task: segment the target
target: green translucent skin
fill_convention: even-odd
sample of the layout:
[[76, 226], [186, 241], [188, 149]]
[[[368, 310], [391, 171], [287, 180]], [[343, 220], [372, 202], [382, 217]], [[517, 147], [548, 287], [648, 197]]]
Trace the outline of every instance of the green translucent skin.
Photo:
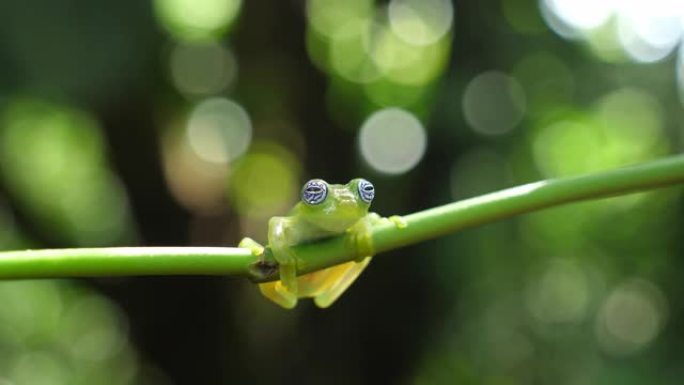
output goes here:
[[298, 236], [297, 243], [316, 240], [325, 237], [341, 234], [368, 214], [370, 203], [363, 202], [358, 193], [358, 184], [361, 179], [355, 179], [344, 185], [328, 184], [328, 193], [325, 200], [321, 204], [312, 205], [301, 202], [297, 203], [286, 218], [299, 222], [292, 236]]
[[[363, 179], [356, 178], [343, 185], [327, 184], [327, 195], [321, 203], [311, 204], [302, 201], [296, 204], [286, 217], [272, 217], [269, 222], [269, 244], [275, 259], [279, 265], [280, 280], [266, 283], [260, 284], [261, 293], [283, 307], [292, 308], [296, 305], [298, 298], [311, 297], [320, 308], [330, 306], [353, 282], [368, 264], [374, 252], [369, 227], [383, 220], [379, 215], [369, 212], [370, 203], [363, 200], [358, 192], [359, 184]], [[304, 275], [298, 276], [298, 258], [292, 250], [292, 246], [338, 235], [346, 234], [350, 246], [356, 249], [358, 257], [355, 261], [349, 262]], [[263, 247], [251, 239], [245, 237], [239, 246], [251, 248], [259, 256], [263, 251]]]

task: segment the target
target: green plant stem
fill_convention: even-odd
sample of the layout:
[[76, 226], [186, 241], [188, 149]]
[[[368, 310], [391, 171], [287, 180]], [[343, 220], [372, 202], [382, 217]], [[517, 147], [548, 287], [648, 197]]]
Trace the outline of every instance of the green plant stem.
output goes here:
[[221, 247], [115, 247], [113, 248], [88, 248], [32, 250], [0, 252], [0, 278], [10, 279], [17, 278], [95, 277], [102, 276], [158, 275], [225, 275], [250, 276], [249, 267], [256, 259], [249, 250], [243, 248]]
[[[542, 181], [520, 186], [441, 206], [404, 216], [407, 226], [400, 228], [390, 223], [379, 224], [371, 229], [371, 237], [376, 252], [380, 253], [471, 227], [565, 203], [626, 194], [684, 182], [684, 156], [677, 156], [640, 165], [580, 176]], [[172, 247], [164, 248], [150, 247], [126, 248], [101, 248], [12, 251], [0, 253], [0, 278], [35, 278], [89, 276], [154, 275], [227, 275], [244, 276], [256, 281], [277, 279], [276, 265], [268, 247], [261, 258], [254, 257], [247, 249], [234, 248]], [[300, 273], [306, 273], [359, 258], [344, 235], [294, 247]]]
[[[627, 194], [676, 184], [684, 183], [684, 156], [675, 156], [648, 163], [591, 174], [536, 182], [507, 189], [452, 203], [404, 216], [407, 224], [406, 228], [400, 229], [392, 224], [383, 224], [373, 228], [372, 237], [375, 250], [380, 253], [441, 236], [445, 234], [562, 204], [566, 203]], [[304, 272], [314, 271], [324, 267], [355, 259], [341, 236], [333, 239], [297, 247], [296, 253], [300, 259], [298, 266]]]

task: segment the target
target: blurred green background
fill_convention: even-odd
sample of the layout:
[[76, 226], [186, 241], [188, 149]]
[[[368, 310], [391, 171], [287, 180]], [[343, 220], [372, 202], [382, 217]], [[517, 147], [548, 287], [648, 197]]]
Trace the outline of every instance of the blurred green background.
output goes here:
[[[96, 1], [88, 0], [12, 0], [0, 2], [0, 249], [134, 245], [235, 245], [245, 234], [264, 242], [268, 217], [283, 214], [297, 201], [300, 185], [311, 176], [342, 184], [358, 175], [374, 181], [377, 191], [373, 209], [383, 215], [402, 214], [535, 180], [595, 171], [680, 153], [684, 142], [684, 6], [677, 0], [592, 1], [588, 0], [350, 0], [268, 1], [214, 0]], [[318, 310], [307, 300], [292, 312], [282, 310], [260, 296], [252, 284], [232, 278], [179, 277], [5, 282], [0, 284], [0, 384], [210, 384], [249, 383], [350, 384], [672, 384], [684, 377], [684, 300], [677, 294], [684, 292], [684, 232], [681, 188], [671, 189], [558, 208], [459, 233], [378, 257], [348, 292], [329, 310]]]

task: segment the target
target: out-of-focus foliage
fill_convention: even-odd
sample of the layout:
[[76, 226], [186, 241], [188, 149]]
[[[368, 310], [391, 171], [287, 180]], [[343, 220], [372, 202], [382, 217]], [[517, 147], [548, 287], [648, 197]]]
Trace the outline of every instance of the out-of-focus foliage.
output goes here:
[[17, 99], [12, 103], [8, 104], [2, 112], [3, 118], [0, 128], [0, 169], [8, 186], [38, 226], [43, 226], [52, 236], [64, 238], [70, 243], [78, 246], [114, 244], [122, 242], [133, 228], [130, 222], [126, 197], [115, 177], [106, 169], [104, 145], [99, 128], [92, 118], [85, 113], [38, 101]]
[[0, 316], [0, 377], [4, 383], [15, 384], [127, 384], [144, 381], [143, 368], [126, 337], [126, 322], [116, 307], [100, 295], [78, 285], [62, 282], [43, 281], [4, 282], [0, 286], [0, 300], [4, 306]]
[[[586, 0], [310, 0], [306, 1], [170, 0], [116, 2], [15, 0], [0, 4], [0, 248], [132, 245], [234, 245], [243, 235], [265, 241], [268, 217], [284, 214], [297, 200], [301, 182], [313, 176], [340, 183], [361, 175], [373, 181], [378, 191], [373, 209], [383, 215], [401, 214], [518, 184], [623, 166], [681, 152], [684, 123], [684, 8], [679, 0], [590, 1]], [[676, 383], [682, 376], [680, 271], [684, 269], [681, 188], [561, 207], [450, 236], [377, 258], [347, 294], [326, 312], [305, 305], [287, 313], [265, 301], [251, 284], [228, 279], [176, 278], [3, 283], [0, 287], [0, 380], [14, 384], [73, 383], [221, 383], [600, 384]]]

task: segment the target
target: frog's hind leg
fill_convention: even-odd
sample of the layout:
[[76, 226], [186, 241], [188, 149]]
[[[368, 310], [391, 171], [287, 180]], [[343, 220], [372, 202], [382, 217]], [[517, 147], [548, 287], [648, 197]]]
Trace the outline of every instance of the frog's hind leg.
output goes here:
[[314, 301], [317, 306], [321, 308], [326, 308], [333, 304], [356, 279], [362, 272], [370, 262], [371, 257], [368, 257], [359, 262], [349, 262], [326, 269], [328, 273], [326, 276], [326, 284], [318, 294], [314, 297]]
[[283, 285], [281, 281], [275, 281], [273, 282], [268, 282], [259, 284], [259, 289], [263, 295], [282, 307], [287, 309], [291, 309], [295, 307], [297, 303], [298, 299], [296, 295], [288, 291]]

